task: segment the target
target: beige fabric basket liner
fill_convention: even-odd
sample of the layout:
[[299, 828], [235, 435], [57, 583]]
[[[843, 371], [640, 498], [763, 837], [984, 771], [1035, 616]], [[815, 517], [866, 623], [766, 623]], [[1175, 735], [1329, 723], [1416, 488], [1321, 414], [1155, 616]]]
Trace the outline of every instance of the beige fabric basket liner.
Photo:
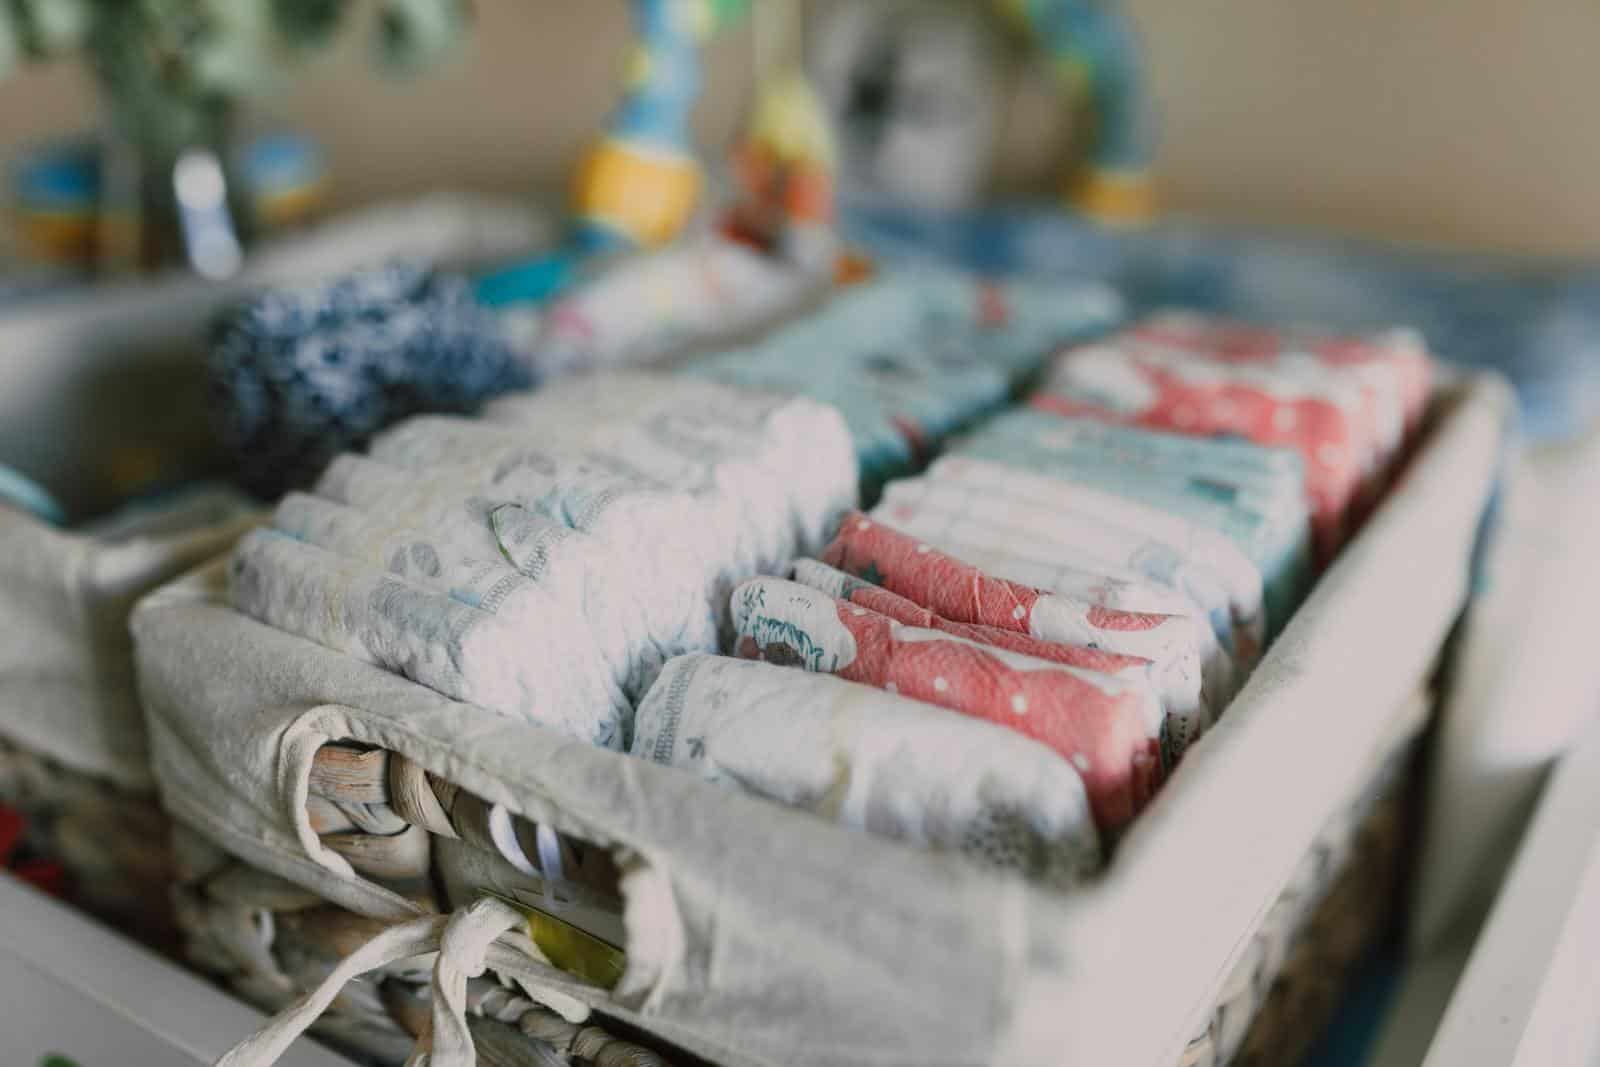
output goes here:
[[590, 989], [530, 961], [524, 973], [721, 1063], [1066, 1063], [1171, 1066], [1203, 1024], [1224, 982], [1323, 826], [1365, 783], [1391, 735], [1391, 719], [1423, 681], [1466, 598], [1479, 519], [1493, 483], [1511, 399], [1503, 385], [1480, 377], [1441, 397], [1436, 426], [1380, 511], [1324, 578], [1215, 730], [1189, 753], [1178, 775], [1132, 829], [1098, 883], [1067, 895], [1053, 895], [967, 864], [843, 830], [810, 816], [706, 786], [687, 775], [581, 744], [440, 695], [246, 618], [226, 606], [220, 566], [212, 566], [150, 596], [134, 614], [136, 649], [158, 783], [171, 814], [239, 857], [369, 917], [403, 919], [414, 905], [361, 878], [318, 842], [304, 816], [309, 764], [324, 741], [348, 739], [390, 749], [513, 813], [625, 853], [629, 968], [614, 992]]
[[253, 520], [248, 516], [170, 537], [139, 538], [113, 545], [53, 528], [26, 514], [0, 506], [0, 736], [27, 751], [129, 790], [148, 790], [152, 786], [142, 718], [137, 702], [128, 615], [139, 595], [224, 550]]
[[[524, 252], [546, 229], [530, 211], [508, 202], [449, 193], [359, 211], [261, 247], [244, 275], [225, 286], [175, 274], [152, 281], [95, 285], [0, 314], [0, 459], [41, 482], [75, 513], [101, 511], [115, 496], [113, 469], [124, 453], [202, 475], [215, 465], [207, 422], [202, 340], [212, 315], [251, 286], [309, 280], [397, 257], [450, 262], [477, 262]], [[107, 544], [55, 528], [0, 504], [0, 736], [20, 748], [127, 789], [150, 790], [151, 779], [134, 689], [127, 615], [138, 596], [222, 551], [243, 531], [240, 523], [178, 536]]]

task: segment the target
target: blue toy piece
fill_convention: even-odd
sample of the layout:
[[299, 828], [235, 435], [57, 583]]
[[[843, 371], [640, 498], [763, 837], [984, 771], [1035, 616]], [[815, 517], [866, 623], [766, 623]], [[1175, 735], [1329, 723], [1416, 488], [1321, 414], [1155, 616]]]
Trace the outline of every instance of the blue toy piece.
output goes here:
[[52, 525], [61, 525], [64, 521], [64, 512], [56, 500], [40, 485], [12, 468], [0, 464], [0, 506], [11, 505], [21, 509]]
[[328, 186], [327, 164], [319, 145], [308, 137], [290, 133], [275, 133], [262, 136], [245, 145], [239, 156], [239, 170], [246, 185], [257, 228], [265, 230], [298, 224], [315, 215], [325, 202]]
[[681, 0], [633, 0], [634, 28], [638, 39], [630, 60], [627, 91], [609, 126], [609, 137], [670, 154], [688, 156], [689, 120], [704, 81], [699, 58], [702, 41], [711, 28], [708, 15], [698, 11], [705, 5]]

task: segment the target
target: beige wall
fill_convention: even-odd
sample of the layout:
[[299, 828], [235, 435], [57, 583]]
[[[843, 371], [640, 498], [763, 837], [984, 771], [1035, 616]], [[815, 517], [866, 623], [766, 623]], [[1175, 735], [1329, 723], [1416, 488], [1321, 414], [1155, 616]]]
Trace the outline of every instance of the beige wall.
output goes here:
[[[1600, 3], [1595, 0], [1131, 0], [1145, 30], [1164, 116], [1163, 177], [1173, 206], [1230, 219], [1325, 226], [1467, 244], [1565, 254], [1600, 253], [1600, 120]], [[446, 185], [515, 191], [553, 187], [610, 102], [627, 10], [622, 0], [479, 0], [479, 31], [468, 56], [424, 81], [396, 85], [370, 74], [355, 43], [342, 63], [324, 65], [304, 76], [272, 107], [331, 146], [341, 200], [352, 201]], [[90, 94], [78, 70], [61, 68], [34, 72], [0, 85], [0, 163], [10, 158], [18, 142], [79, 124], [92, 113]], [[718, 44], [713, 57], [712, 99], [701, 115], [701, 135], [714, 144], [731, 130], [749, 71], [748, 43], [741, 34]], [[1033, 100], [1031, 122], [1019, 124], [1005, 153], [1013, 171], [1036, 175], [1050, 152], [1035, 142], [1039, 104]]]

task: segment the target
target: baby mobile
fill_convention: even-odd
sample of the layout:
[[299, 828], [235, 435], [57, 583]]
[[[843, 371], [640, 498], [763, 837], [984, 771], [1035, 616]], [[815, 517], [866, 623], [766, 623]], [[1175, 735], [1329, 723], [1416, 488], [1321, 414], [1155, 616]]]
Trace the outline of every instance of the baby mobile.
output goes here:
[[[311, 478], [332, 455], [360, 444], [394, 420], [422, 411], [468, 412], [490, 396], [558, 374], [653, 361], [685, 347], [707, 347], [792, 313], [829, 284], [859, 278], [872, 266], [840, 249], [835, 226], [836, 147], [833, 120], [800, 63], [801, 24], [797, 0], [632, 0], [633, 34], [619, 106], [575, 169], [566, 235], [555, 251], [474, 278], [416, 267], [386, 267], [324, 285], [265, 293], [219, 325], [210, 367], [223, 447], [237, 460], [244, 484], [267, 496]], [[743, 135], [730, 153], [729, 187], [718, 212], [695, 226], [708, 180], [692, 141], [690, 120], [701, 90], [703, 47], [746, 15], [752, 15], [759, 84]], [[1143, 141], [1119, 124], [1137, 109], [1106, 103], [1100, 107], [1112, 129], [1077, 188], [1080, 201], [1111, 218], [1132, 218], [1148, 199], [1126, 193], [1145, 181]], [[1074, 84], [1105, 85], [1098, 97], [1116, 97], [1116, 51], [1132, 41], [1057, 3], [1018, 9], [1040, 37], [1074, 28], [1099, 34], [1075, 53]]]
[[[104, 268], [152, 269], [181, 262], [204, 276], [221, 277], [236, 272], [255, 224], [290, 210], [292, 195], [250, 198], [236, 172], [241, 164], [232, 142], [242, 102], [286, 84], [292, 72], [328, 47], [359, 9], [371, 19], [376, 63], [388, 72], [411, 73], [436, 61], [461, 37], [470, 19], [470, 0], [11, 0], [0, 4], [0, 78], [24, 61], [39, 61], [77, 54], [87, 63], [99, 87], [106, 128], [90, 150], [46, 156], [25, 173], [22, 192], [22, 227], [36, 246], [61, 258], [93, 258]], [[255, 146], [249, 164], [251, 174], [279, 194], [305, 193], [313, 161], [296, 141], [279, 139]]]
[[[408, 264], [384, 266], [321, 285], [266, 291], [217, 323], [209, 375], [219, 435], [245, 486], [266, 497], [312, 478], [332, 455], [359, 444], [396, 419], [421, 411], [469, 412], [490, 395], [531, 385], [562, 368], [527, 351], [530, 345], [553, 351], [562, 345], [541, 343], [541, 323], [575, 322], [575, 316], [543, 313], [550, 300], [608, 278], [609, 270], [662, 252], [686, 231], [698, 208], [706, 179], [692, 144], [690, 118], [700, 92], [703, 44], [751, 10], [746, 0], [632, 0], [633, 33], [621, 99], [608, 124], [576, 168], [566, 235], [555, 251], [475, 278]], [[829, 228], [831, 199], [819, 135], [827, 125], [790, 82], [761, 96], [748, 144], [739, 154], [765, 195], [792, 209], [800, 226], [768, 228], [771, 212], [754, 207], [738, 216], [746, 237], [772, 243]], [[814, 119], [806, 131], [795, 132], [806, 114]]]

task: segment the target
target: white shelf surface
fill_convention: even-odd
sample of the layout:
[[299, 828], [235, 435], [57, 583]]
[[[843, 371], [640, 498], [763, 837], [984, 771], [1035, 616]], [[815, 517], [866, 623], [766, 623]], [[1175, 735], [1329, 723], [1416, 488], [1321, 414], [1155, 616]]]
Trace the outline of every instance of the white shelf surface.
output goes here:
[[[197, 1067], [208, 1064], [263, 1025], [265, 1017], [194, 976], [0, 872], [0, 1063], [29, 1067], [58, 1063], [84, 1067]], [[280, 1061], [282, 1067], [350, 1067], [349, 1062], [302, 1038]]]
[[1431, 1044], [1423, 1067], [1596, 1067], [1600, 1062], [1600, 721], [1590, 725], [1582, 743], [1561, 761], [1547, 786], [1534, 819]]

